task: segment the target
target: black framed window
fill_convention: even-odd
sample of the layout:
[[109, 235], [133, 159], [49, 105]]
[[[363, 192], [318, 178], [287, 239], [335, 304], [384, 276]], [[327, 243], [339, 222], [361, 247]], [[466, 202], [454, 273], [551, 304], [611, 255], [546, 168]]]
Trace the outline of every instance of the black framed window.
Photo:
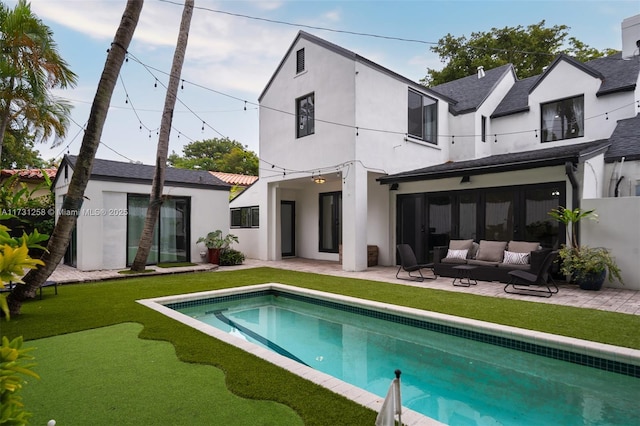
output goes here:
[[437, 101], [431, 98], [409, 89], [408, 94], [408, 135], [415, 138], [437, 145]]
[[305, 49], [304, 48], [300, 49], [296, 52], [296, 73], [299, 73], [305, 70]]
[[486, 142], [487, 130], [487, 117], [485, 116], [481, 116], [481, 140], [482, 142]]
[[259, 206], [253, 206], [251, 207], [232, 208], [230, 211], [231, 219], [231, 228], [255, 228], [259, 227]]
[[542, 142], [547, 142], [575, 138], [584, 136], [584, 95], [574, 97], [552, 102], [541, 104], [541, 126]]
[[312, 93], [296, 99], [296, 123], [297, 127], [296, 132], [298, 138], [310, 135], [315, 132], [314, 120], [315, 110], [315, 104], [314, 93]]

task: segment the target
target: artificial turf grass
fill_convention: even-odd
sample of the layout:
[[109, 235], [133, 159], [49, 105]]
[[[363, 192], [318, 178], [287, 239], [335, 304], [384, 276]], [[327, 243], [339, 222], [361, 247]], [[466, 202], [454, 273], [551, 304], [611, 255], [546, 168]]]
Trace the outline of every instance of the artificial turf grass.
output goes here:
[[378, 282], [267, 268], [257, 268], [246, 270], [196, 273], [182, 275], [143, 277], [61, 287], [58, 296], [48, 296], [42, 301], [34, 300], [24, 305], [22, 314], [3, 324], [3, 332], [10, 336], [23, 335], [26, 340], [131, 321], [145, 324], [141, 337], [171, 341], [180, 360], [215, 365], [225, 371], [228, 388], [240, 396], [259, 399], [269, 399], [287, 404], [300, 414], [306, 425], [332, 425], [336, 424], [365, 425], [374, 424], [375, 413], [269, 363], [219, 341], [135, 303], [137, 299], [270, 282], [277, 282], [444, 313], [623, 346], [640, 349], [640, 335], [634, 332], [640, 325], [639, 316], [523, 301], [487, 297]]
[[143, 328], [142, 324], [123, 323], [117, 325], [30, 341], [27, 346], [37, 347], [39, 381], [31, 380], [22, 393], [24, 403], [33, 410], [32, 424], [45, 424], [52, 418], [62, 425], [144, 425], [161, 424], [182, 426], [225, 424], [223, 425], [303, 425], [302, 419], [289, 407], [269, 401], [257, 401], [240, 398], [227, 390], [222, 371], [209, 365], [179, 362], [174, 347], [166, 342], [138, 339], [137, 335]]

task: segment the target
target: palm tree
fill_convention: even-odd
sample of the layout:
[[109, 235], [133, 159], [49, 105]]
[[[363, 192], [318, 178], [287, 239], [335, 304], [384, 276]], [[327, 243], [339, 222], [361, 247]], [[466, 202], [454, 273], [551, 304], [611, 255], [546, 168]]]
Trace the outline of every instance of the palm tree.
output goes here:
[[105, 63], [91, 109], [89, 118], [68, 190], [63, 202], [61, 212], [76, 212], [68, 215], [60, 215], [47, 245], [48, 251], [40, 258], [46, 264], [42, 268], [31, 270], [23, 279], [25, 285], [16, 285], [7, 300], [11, 315], [19, 314], [23, 301], [34, 296], [36, 291], [46, 280], [56, 268], [63, 257], [70, 240], [71, 234], [83, 201], [85, 191], [90, 175], [95, 155], [99, 145], [103, 128], [105, 122], [113, 91], [129, 45], [137, 25], [143, 4], [143, 0], [128, 0]]
[[194, 0], [185, 0], [181, 23], [166, 94], [157, 148], [156, 163], [149, 203], [144, 226], [135, 258], [130, 270], [139, 272], [144, 271], [153, 240], [154, 228], [160, 211], [168, 153], [169, 139], [172, 122], [173, 112], [175, 106], [180, 78], [186, 50], [191, 19], [193, 12]]
[[62, 139], [66, 132], [71, 105], [66, 101], [51, 94], [50, 89], [74, 87], [78, 78], [58, 53], [56, 44], [53, 39], [53, 33], [39, 18], [32, 13], [30, 5], [26, 0], [19, 0], [14, 9], [10, 10], [6, 5], [0, 4], [0, 81], [0, 158], [5, 133], [8, 128], [19, 130], [25, 129], [32, 133], [37, 141], [45, 141], [54, 136], [54, 144]]

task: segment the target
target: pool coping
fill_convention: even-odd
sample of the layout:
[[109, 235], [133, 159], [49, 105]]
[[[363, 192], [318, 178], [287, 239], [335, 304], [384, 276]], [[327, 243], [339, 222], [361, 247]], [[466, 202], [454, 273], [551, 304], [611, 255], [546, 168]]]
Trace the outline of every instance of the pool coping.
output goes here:
[[[343, 303], [362, 308], [374, 310], [468, 330], [545, 346], [550, 348], [567, 350], [573, 352], [628, 364], [640, 366], [640, 350], [622, 347], [503, 325], [434, 312], [325, 292], [277, 283], [266, 283], [247, 286], [137, 300], [141, 304], [224, 342], [237, 347], [343, 396], [377, 412], [380, 411], [384, 398], [283, 356], [213, 327], [165, 306], [166, 304], [198, 300], [204, 297], [216, 297], [274, 290], [312, 297], [328, 301]], [[402, 423], [411, 426], [440, 425], [444, 424], [403, 406]], [[394, 378], [390, 373], [389, 382]]]

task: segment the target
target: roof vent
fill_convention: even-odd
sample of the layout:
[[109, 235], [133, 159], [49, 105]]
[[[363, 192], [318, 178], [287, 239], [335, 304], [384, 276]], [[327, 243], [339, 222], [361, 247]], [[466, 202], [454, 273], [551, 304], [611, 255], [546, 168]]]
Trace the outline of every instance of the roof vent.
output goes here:
[[485, 73], [484, 68], [483, 66], [478, 66], [477, 69], [477, 73], [478, 79], [485, 77]]

